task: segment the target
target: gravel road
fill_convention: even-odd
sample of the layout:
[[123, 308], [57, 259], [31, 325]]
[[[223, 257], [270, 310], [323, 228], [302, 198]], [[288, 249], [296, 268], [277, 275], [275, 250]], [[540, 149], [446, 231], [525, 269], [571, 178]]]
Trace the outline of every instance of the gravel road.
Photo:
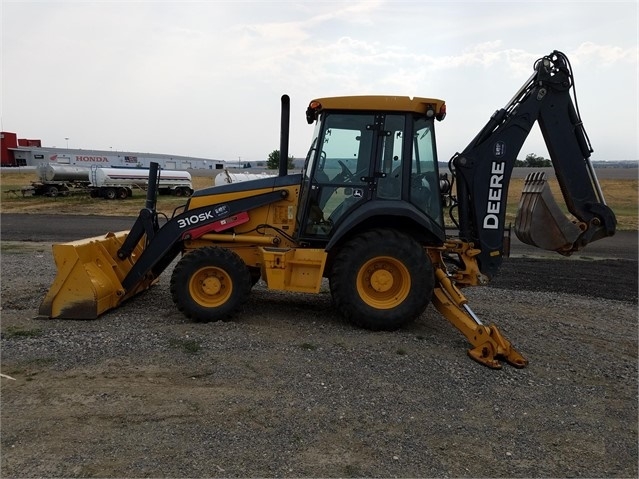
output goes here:
[[430, 306], [414, 325], [393, 333], [362, 331], [342, 322], [332, 308], [327, 286], [319, 295], [286, 294], [267, 290], [259, 282], [236, 321], [205, 324], [190, 323], [174, 308], [168, 290], [169, 270], [156, 287], [94, 321], [34, 320], [38, 306], [55, 275], [49, 242], [7, 240], [7, 224], [3, 217], [1, 266], [2, 372], [16, 380], [2, 378], [2, 419], [1, 461], [3, 477], [637, 477], [637, 250], [617, 258], [614, 251], [599, 258], [530, 257], [522, 253], [508, 260], [491, 286], [466, 290], [472, 308], [486, 323], [495, 322], [531, 364], [525, 369], [490, 370], [467, 358], [467, 341]]

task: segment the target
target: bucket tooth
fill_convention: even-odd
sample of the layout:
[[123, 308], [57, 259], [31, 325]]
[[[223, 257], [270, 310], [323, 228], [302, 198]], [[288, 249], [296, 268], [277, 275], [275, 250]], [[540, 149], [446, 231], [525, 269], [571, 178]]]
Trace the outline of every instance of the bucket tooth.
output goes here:
[[128, 231], [124, 231], [62, 244], [54, 244], [52, 249], [57, 271], [56, 277], [39, 308], [39, 318], [90, 319], [95, 319], [107, 310], [117, 307], [122, 301], [136, 292], [147, 289], [151, 283], [136, 286], [135, 291], [127, 294], [121, 283], [143, 250], [139, 244], [131, 257], [121, 261], [117, 256], [117, 251], [127, 236]]
[[574, 222], [567, 218], [556, 203], [546, 179], [545, 172], [535, 172], [529, 174], [525, 179], [514, 227], [515, 233], [522, 242], [544, 249], [565, 254], [572, 252], [575, 243], [583, 232], [585, 224]]

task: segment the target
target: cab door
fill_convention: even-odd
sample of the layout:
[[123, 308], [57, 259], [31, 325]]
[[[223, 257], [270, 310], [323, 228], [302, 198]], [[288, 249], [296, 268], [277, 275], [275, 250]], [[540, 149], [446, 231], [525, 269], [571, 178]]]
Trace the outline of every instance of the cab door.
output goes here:
[[352, 113], [324, 112], [320, 120], [322, 127], [319, 132], [315, 148], [311, 151], [306, 173], [308, 180], [302, 193], [302, 204], [298, 212], [299, 238], [303, 240], [327, 240], [336, 226], [344, 216], [361, 204], [370, 199], [374, 185], [371, 181], [372, 175], [371, 169], [375, 162], [370, 160], [376, 156], [376, 115], [369, 113]]

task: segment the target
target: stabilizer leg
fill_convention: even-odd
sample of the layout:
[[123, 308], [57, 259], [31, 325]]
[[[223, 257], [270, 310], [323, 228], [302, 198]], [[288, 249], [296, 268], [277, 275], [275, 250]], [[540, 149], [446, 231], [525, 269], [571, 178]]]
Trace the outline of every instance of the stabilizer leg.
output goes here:
[[435, 271], [439, 284], [435, 289], [433, 297], [433, 303], [440, 313], [466, 337], [472, 345], [472, 349], [468, 350], [468, 355], [477, 362], [493, 369], [501, 369], [500, 359], [517, 368], [527, 367], [528, 362], [504, 337], [495, 325], [486, 326], [481, 321], [472, 311], [468, 305], [467, 300], [464, 296], [448, 277], [446, 273], [441, 267], [437, 267]]

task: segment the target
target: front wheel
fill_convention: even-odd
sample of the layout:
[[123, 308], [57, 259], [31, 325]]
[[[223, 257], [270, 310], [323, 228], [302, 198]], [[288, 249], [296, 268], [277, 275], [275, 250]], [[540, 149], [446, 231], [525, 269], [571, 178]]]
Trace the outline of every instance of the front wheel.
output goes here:
[[171, 278], [170, 289], [173, 300], [181, 312], [196, 321], [205, 322], [229, 319], [248, 298], [251, 285], [251, 280], [248, 268], [237, 254], [227, 249], [216, 247], [203, 247], [185, 254], [175, 267]]
[[357, 236], [344, 245], [336, 257], [330, 279], [330, 287], [334, 302], [337, 308], [346, 319], [358, 326], [373, 330], [395, 330], [413, 321], [422, 314], [431, 299], [435, 283], [435, 279], [431, 261], [421, 245], [412, 238], [404, 233], [388, 229], [380, 229], [366, 232]]

